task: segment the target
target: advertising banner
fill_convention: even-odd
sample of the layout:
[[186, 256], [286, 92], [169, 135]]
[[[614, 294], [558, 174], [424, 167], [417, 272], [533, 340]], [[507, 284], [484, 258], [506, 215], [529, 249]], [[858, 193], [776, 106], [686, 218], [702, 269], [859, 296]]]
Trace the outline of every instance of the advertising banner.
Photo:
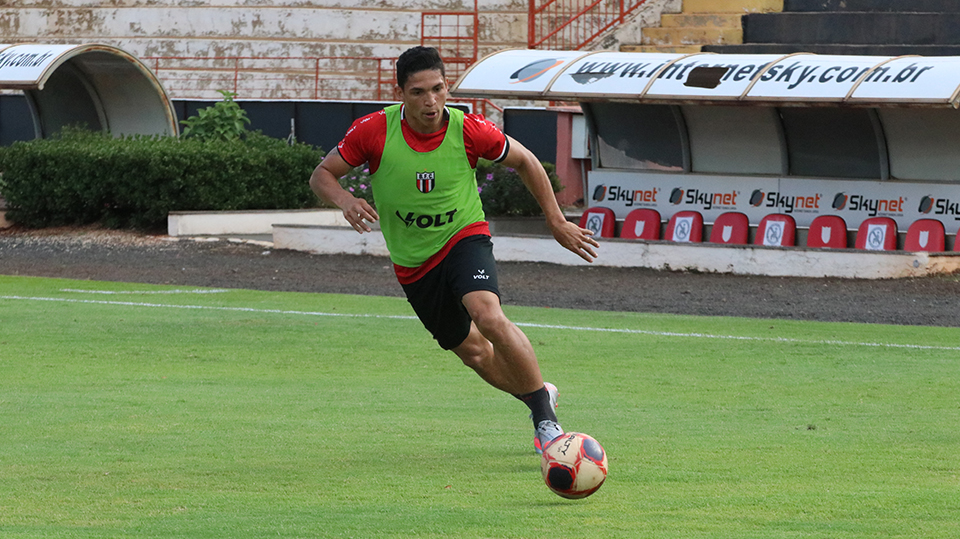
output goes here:
[[583, 57], [567, 66], [549, 89], [549, 94], [558, 98], [601, 98], [605, 97], [620, 98], [636, 98], [642, 95], [657, 73], [672, 62], [684, 57], [683, 54], [602, 52]]
[[771, 65], [760, 77], [747, 94], [746, 100], [759, 99], [765, 101], [775, 100], [796, 101], [843, 101], [858, 82], [870, 73], [872, 68], [890, 58], [871, 56], [822, 56], [806, 54], [787, 57]]
[[891, 101], [907, 103], [947, 103], [956, 102], [958, 88], [960, 88], [960, 57], [901, 57], [882, 64], [875, 69], [859, 84], [851, 97], [850, 102], [862, 102]]
[[613, 210], [618, 219], [624, 219], [631, 210], [638, 208], [656, 209], [664, 220], [677, 212], [686, 210], [699, 211], [706, 222], [711, 222], [722, 213], [733, 211], [744, 212], [753, 223], [770, 212], [749, 204], [749, 198], [754, 191], [769, 192], [777, 190], [778, 182], [776, 178], [756, 178], [659, 173], [640, 173], [628, 171], [597, 170], [588, 172], [589, 206], [603, 206]]
[[771, 64], [782, 58], [782, 55], [725, 55], [695, 55], [676, 61], [663, 71], [646, 93], [644, 98], [653, 99], [663, 99], [677, 97], [696, 99], [739, 99], [746, 91], [754, 80]]
[[453, 88], [454, 95], [468, 97], [537, 97], [550, 100], [595, 100], [599, 99], [669, 101], [814, 102], [837, 102], [895, 104], [957, 105], [960, 91], [960, 57], [904, 57], [821, 55], [803, 53], [787, 55], [722, 55], [703, 53], [689, 54], [561, 51], [509, 50], [491, 55], [478, 62]]
[[687, 210], [700, 212], [705, 222], [711, 223], [722, 213], [733, 211], [744, 213], [752, 224], [757, 224], [764, 216], [776, 213], [790, 214], [801, 227], [808, 226], [817, 215], [837, 215], [844, 219], [849, 229], [856, 229], [862, 221], [872, 217], [889, 217], [894, 219], [902, 232], [918, 219], [927, 218], [941, 220], [949, 234], [956, 233], [960, 225], [960, 185], [936, 183], [815, 179], [794, 177], [789, 178], [651, 173], [599, 170], [588, 173], [589, 206], [609, 207], [621, 221], [634, 208], [649, 208], [657, 210], [665, 221], [676, 212]]
[[9, 46], [0, 46], [0, 87], [12, 88], [17, 87], [39, 87], [47, 71], [61, 55], [75, 49], [78, 45], [25, 44]]
[[519, 97], [535, 97], [541, 95], [556, 75], [573, 61], [588, 54], [582, 51], [509, 50], [490, 55], [476, 64], [456, 83], [453, 89], [458, 95], [469, 96], [474, 95], [481, 96], [491, 92]]

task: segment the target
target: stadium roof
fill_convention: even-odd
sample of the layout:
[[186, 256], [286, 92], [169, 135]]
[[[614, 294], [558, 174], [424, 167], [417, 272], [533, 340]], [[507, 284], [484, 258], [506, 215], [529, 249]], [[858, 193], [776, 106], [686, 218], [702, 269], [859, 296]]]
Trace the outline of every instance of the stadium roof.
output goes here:
[[520, 50], [508, 50], [491, 54], [475, 64], [451, 89], [457, 97], [537, 99], [556, 101], [619, 101], [653, 103], [771, 104], [802, 106], [819, 105], [960, 107], [960, 57], [880, 56], [848, 56], [801, 53], [786, 55], [713, 54], [709, 53], [682, 54]]
[[0, 44], [0, 89], [23, 90], [30, 104], [37, 137], [49, 136], [67, 125], [82, 124], [118, 135], [129, 134], [160, 134], [175, 135], [179, 132], [176, 116], [164, 89], [150, 69], [132, 55], [118, 48], [102, 44], [31, 44]]

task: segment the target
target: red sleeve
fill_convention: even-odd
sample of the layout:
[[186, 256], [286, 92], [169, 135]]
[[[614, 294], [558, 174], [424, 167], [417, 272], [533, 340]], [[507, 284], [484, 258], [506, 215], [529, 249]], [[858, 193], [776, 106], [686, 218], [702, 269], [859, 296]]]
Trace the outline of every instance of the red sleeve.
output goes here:
[[375, 172], [379, 166], [385, 142], [387, 126], [385, 112], [381, 110], [363, 117], [355, 121], [337, 147], [339, 155], [349, 164], [355, 167], [368, 162], [370, 174]]
[[499, 161], [506, 157], [507, 145], [506, 136], [494, 123], [487, 120], [481, 115], [475, 114], [466, 114], [464, 120], [464, 139], [466, 150], [471, 166], [475, 168], [479, 157], [493, 161]]

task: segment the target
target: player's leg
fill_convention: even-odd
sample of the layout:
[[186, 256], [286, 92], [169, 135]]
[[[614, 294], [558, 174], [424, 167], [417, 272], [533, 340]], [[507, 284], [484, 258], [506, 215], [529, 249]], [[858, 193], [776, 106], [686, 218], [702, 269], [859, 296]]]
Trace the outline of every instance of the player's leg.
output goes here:
[[461, 300], [472, 320], [470, 333], [461, 345], [453, 349], [463, 362], [478, 373], [482, 378], [495, 387], [515, 395], [527, 394], [542, 388], [544, 384], [533, 348], [525, 334], [505, 316], [501, 308], [499, 298], [495, 293], [484, 290], [467, 293]]
[[469, 366], [491, 385], [515, 396], [527, 405], [535, 428], [534, 443], [537, 453], [542, 452], [542, 447], [563, 433], [555, 413], [558, 392], [555, 386], [544, 383], [533, 348], [525, 334], [503, 314], [498, 295], [487, 291], [475, 291], [464, 296], [463, 303], [474, 322], [469, 335], [461, 345], [453, 349], [465, 365]]
[[557, 393], [555, 389], [552, 394], [543, 381], [536, 355], [528, 338], [504, 313], [500, 303], [496, 264], [490, 239], [484, 235], [464, 239], [449, 253], [445, 269], [447, 281], [472, 321], [466, 338], [453, 350], [465, 364], [471, 367], [488, 383], [515, 396], [526, 404], [530, 410], [539, 441], [544, 443], [563, 433], [557, 422], [555, 411]]
[[402, 285], [409, 302], [424, 325], [442, 348], [454, 351], [464, 364], [472, 368], [492, 386], [516, 396], [530, 408], [539, 445], [563, 433], [555, 416], [556, 390], [551, 394], [544, 385], [536, 358], [528, 339], [503, 313], [500, 305], [495, 262], [489, 237], [473, 235], [458, 242], [439, 265], [414, 282]]

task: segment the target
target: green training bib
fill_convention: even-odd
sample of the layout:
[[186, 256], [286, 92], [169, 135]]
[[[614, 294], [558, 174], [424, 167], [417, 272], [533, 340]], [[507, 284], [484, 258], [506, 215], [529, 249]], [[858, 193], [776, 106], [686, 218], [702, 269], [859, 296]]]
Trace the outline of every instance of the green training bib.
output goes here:
[[417, 152], [405, 142], [401, 128], [401, 104], [386, 107], [387, 131], [383, 154], [379, 168], [371, 178], [373, 194], [380, 217], [380, 224], [391, 259], [395, 264], [406, 267], [418, 267], [439, 250], [458, 232], [466, 226], [485, 219], [475, 177], [475, 172], [467, 159], [463, 135], [464, 112], [456, 109], [445, 109], [449, 114], [449, 123], [443, 140], [439, 147], [429, 152]]

